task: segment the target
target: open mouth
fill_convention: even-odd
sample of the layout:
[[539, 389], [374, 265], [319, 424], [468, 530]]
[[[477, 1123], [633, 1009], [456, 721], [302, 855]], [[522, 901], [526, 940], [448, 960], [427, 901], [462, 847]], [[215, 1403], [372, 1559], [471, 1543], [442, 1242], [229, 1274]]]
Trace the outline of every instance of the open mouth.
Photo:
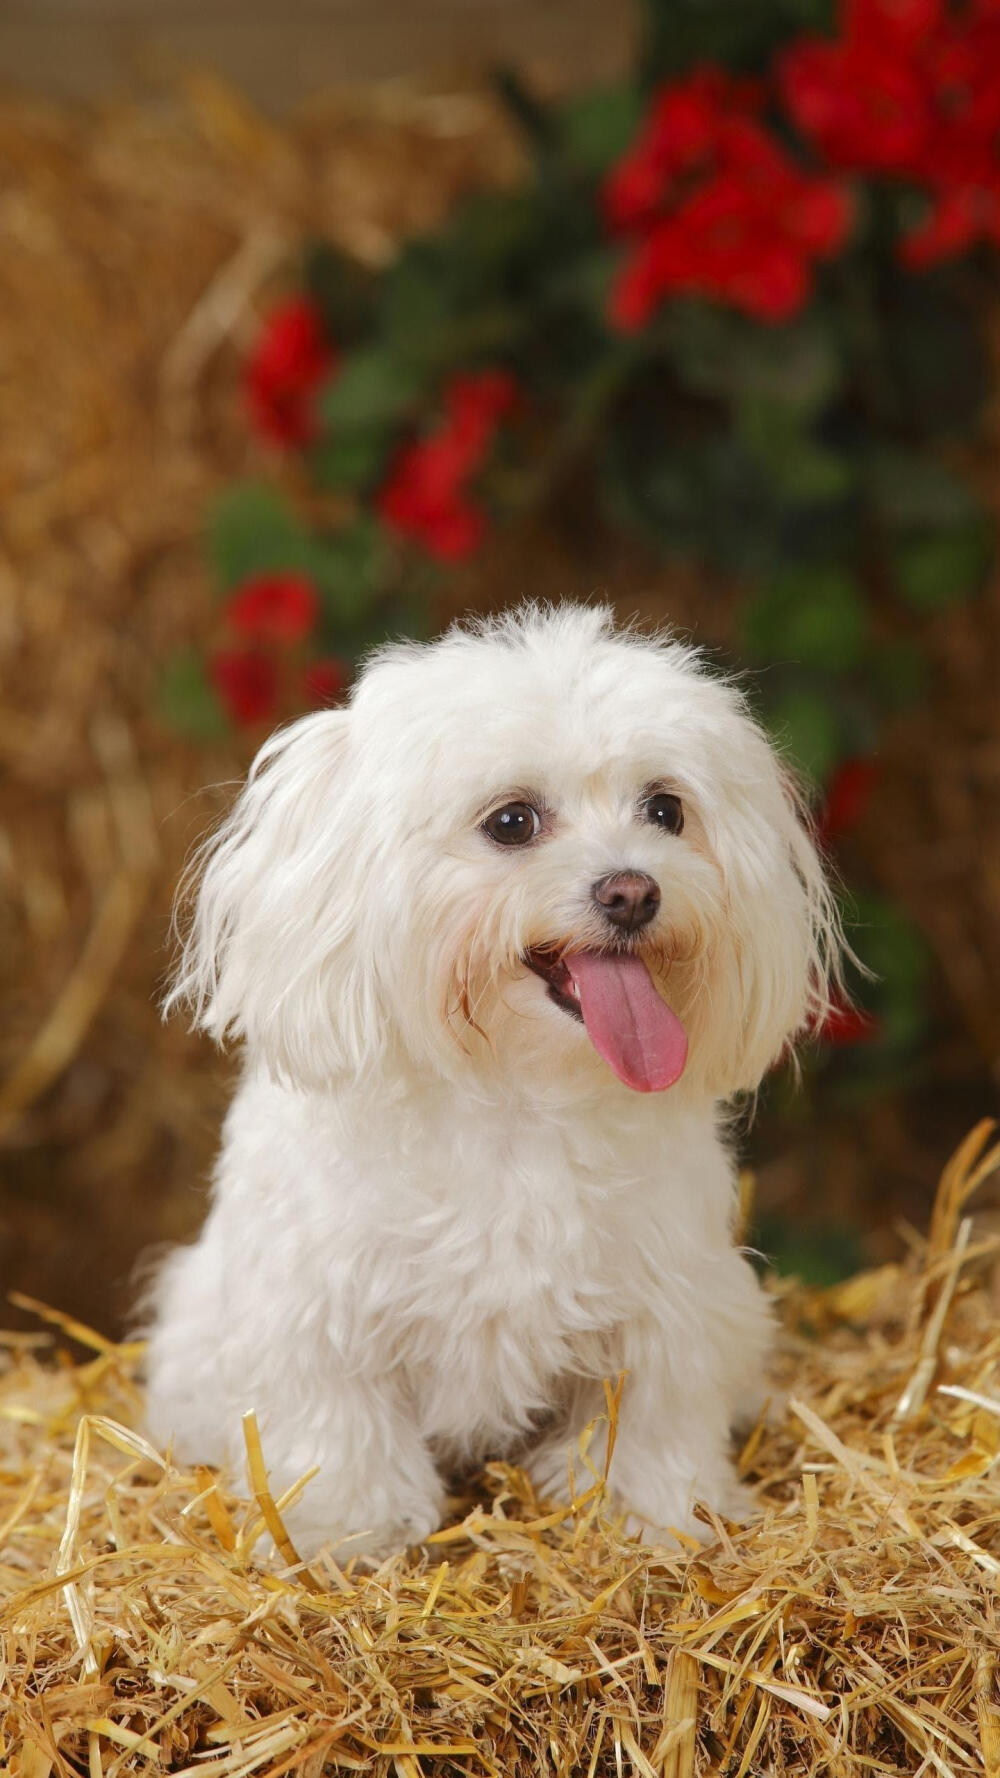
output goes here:
[[635, 950], [566, 952], [554, 946], [536, 946], [523, 953], [525, 965], [545, 983], [551, 1002], [582, 1023], [593, 1046], [625, 1084], [639, 1092], [660, 1091], [676, 1083], [683, 1071], [687, 1060], [687, 1038], [681, 1022], [659, 992], [643, 958]]
[[552, 947], [532, 947], [524, 955], [525, 964], [547, 985], [549, 998], [558, 1006], [582, 1023], [583, 1014], [579, 998], [575, 990], [574, 978], [564, 956]]

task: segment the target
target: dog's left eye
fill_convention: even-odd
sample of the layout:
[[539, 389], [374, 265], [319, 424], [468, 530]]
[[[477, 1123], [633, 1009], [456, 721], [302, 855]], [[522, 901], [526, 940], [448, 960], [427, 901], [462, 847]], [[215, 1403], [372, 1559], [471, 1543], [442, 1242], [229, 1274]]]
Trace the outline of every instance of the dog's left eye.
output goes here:
[[643, 813], [646, 819], [663, 830], [675, 835], [682, 831], [684, 823], [683, 807], [679, 797], [671, 793], [657, 793], [648, 797], [643, 804]]
[[513, 802], [499, 808], [486, 817], [482, 824], [483, 829], [492, 840], [503, 846], [521, 846], [530, 842], [538, 833], [541, 823], [537, 810], [526, 802]]

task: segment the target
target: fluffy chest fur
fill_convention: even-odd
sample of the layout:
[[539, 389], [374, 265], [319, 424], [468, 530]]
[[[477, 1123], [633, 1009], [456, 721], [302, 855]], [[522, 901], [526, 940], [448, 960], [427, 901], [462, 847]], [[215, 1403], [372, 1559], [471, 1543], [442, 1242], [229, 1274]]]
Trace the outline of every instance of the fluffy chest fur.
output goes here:
[[642, 1314], [683, 1327], [699, 1277], [708, 1280], [727, 1239], [732, 1172], [710, 1117], [680, 1110], [673, 1120], [623, 1095], [593, 1105], [551, 1106], [528, 1094], [461, 1108], [448, 1094], [407, 1093], [375, 1109], [359, 1097], [292, 1093], [258, 1075], [248, 1077], [231, 1111], [214, 1216], [227, 1222], [225, 1240], [251, 1270], [293, 1271], [308, 1284], [295, 1305], [314, 1364], [327, 1351], [339, 1375], [377, 1370], [401, 1380], [428, 1438], [452, 1455], [473, 1456], [506, 1449], [545, 1415], [576, 1378], [612, 1375], [627, 1359], [620, 1326]]

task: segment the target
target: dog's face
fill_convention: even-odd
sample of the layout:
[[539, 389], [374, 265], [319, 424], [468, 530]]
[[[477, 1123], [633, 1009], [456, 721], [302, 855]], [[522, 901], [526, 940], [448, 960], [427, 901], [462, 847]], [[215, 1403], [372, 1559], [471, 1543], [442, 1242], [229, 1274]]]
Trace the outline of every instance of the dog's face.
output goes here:
[[291, 1080], [318, 1086], [346, 1068], [357, 1074], [405, 1066], [551, 1082], [552, 1089], [727, 1094], [753, 1085], [822, 998], [827, 954], [836, 937], [820, 867], [773, 754], [732, 689], [705, 674], [689, 650], [613, 633], [605, 613], [565, 606], [551, 613], [529, 610], [483, 632], [454, 632], [432, 647], [385, 650], [363, 675], [348, 711], [309, 718], [268, 745], [234, 814], [210, 852], [179, 987], [214, 1034], [237, 1033]]

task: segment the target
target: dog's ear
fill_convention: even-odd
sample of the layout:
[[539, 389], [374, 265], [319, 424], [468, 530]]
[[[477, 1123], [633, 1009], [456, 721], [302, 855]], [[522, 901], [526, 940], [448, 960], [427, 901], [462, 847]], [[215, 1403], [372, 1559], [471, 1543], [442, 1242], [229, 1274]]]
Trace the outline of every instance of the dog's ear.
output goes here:
[[364, 822], [356, 774], [350, 770], [351, 716], [347, 710], [310, 715], [272, 737], [260, 751], [232, 812], [194, 859], [178, 900], [195, 902], [165, 1010], [186, 1004], [196, 1025], [220, 1042], [240, 1038], [276, 1077], [298, 1086], [321, 1086], [345, 1066], [357, 1071], [371, 1062], [386, 1027], [374, 961], [368, 958], [357, 925], [364, 906], [360, 837]]
[[763, 735], [749, 724], [742, 741], [740, 790], [716, 836], [726, 887], [727, 909], [724, 932], [710, 990], [713, 1049], [720, 1065], [720, 1092], [754, 1091], [767, 1071], [795, 1041], [813, 1031], [830, 1005], [831, 984], [841, 986], [845, 946], [837, 907], [814, 841], [802, 796]]

